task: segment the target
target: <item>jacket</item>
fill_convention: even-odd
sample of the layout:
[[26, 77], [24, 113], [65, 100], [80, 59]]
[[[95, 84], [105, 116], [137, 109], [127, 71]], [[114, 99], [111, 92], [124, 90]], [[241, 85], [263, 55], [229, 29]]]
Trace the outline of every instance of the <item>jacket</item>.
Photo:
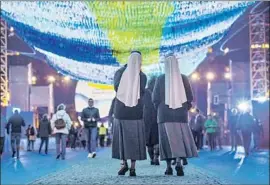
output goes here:
[[41, 137], [49, 137], [49, 135], [50, 135], [52, 131], [50, 121], [48, 120], [41, 120], [40, 123], [38, 130], [38, 136]]
[[7, 131], [9, 134], [9, 130], [11, 126], [11, 133], [22, 133], [22, 128], [20, 128], [25, 126], [25, 122], [21, 115], [17, 114], [18, 115], [14, 114], [8, 121], [8, 123], [7, 127], [8, 131]]
[[217, 122], [213, 119], [211, 120], [212, 119], [208, 119], [205, 123], [204, 125], [207, 133], [215, 133], [218, 126]]
[[[86, 107], [88, 108], [84, 108], [81, 114], [81, 120], [83, 121], [85, 128], [87, 124], [90, 127], [97, 127], [97, 121], [99, 121], [100, 117], [99, 110], [97, 108], [93, 107], [89, 108], [91, 107]], [[88, 119], [90, 118], [94, 118], [96, 120], [94, 121], [90, 121], [89, 123]]]
[[[69, 135], [68, 134], [71, 127], [72, 123], [70, 116], [67, 114], [65, 110], [60, 110], [56, 112], [53, 116], [51, 120], [51, 127], [53, 131], [53, 134], [60, 133]], [[55, 125], [55, 121], [58, 119], [63, 119], [65, 121], [66, 125], [66, 127], [62, 129], [56, 129]]]
[[191, 87], [188, 78], [184, 75], [182, 75], [183, 83], [184, 85], [187, 98], [187, 102], [183, 104], [182, 108], [174, 109], [169, 108], [169, 106], [165, 104], [165, 74], [164, 74], [157, 78], [152, 97], [153, 102], [158, 111], [157, 113], [158, 115], [158, 123], [173, 122], [189, 123], [188, 122], [188, 112], [189, 110], [192, 106], [191, 102], [193, 101], [193, 95]]
[[235, 132], [236, 131], [236, 127], [238, 120], [239, 116], [237, 114], [235, 115], [231, 114], [228, 121], [228, 128], [230, 131], [231, 132]]
[[202, 132], [202, 131], [204, 128], [205, 118], [201, 115], [199, 114], [196, 120], [196, 116], [193, 116], [191, 119], [189, 124], [192, 131], [201, 132]]
[[[128, 107], [123, 103], [116, 98], [115, 97], [114, 108], [113, 112], [114, 114], [114, 118], [121, 120], [142, 120], [143, 118], [143, 97], [145, 92], [146, 82], [147, 84], [147, 79], [146, 75], [142, 72], [140, 72], [140, 99], [138, 100], [138, 104], [134, 107]], [[117, 93], [118, 89], [122, 75], [125, 70], [127, 66], [128, 65], [125, 65], [117, 71], [116, 72], [114, 78], [114, 88]]]

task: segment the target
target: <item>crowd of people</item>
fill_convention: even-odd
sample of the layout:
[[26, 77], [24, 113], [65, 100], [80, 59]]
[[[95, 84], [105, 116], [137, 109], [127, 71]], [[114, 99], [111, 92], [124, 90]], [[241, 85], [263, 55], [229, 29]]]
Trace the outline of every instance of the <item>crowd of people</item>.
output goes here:
[[[48, 114], [43, 115], [40, 121], [38, 129], [31, 125], [26, 129], [26, 135], [28, 140], [27, 151], [34, 150], [34, 143], [37, 137], [41, 140], [39, 151], [40, 154], [45, 143], [45, 154], [48, 153], [49, 136], [54, 135], [56, 142], [56, 159], [60, 159], [65, 160], [67, 146], [74, 150], [78, 146], [88, 151], [88, 158], [95, 158], [97, 155], [96, 150], [98, 145], [101, 147], [112, 145], [112, 158], [121, 160], [121, 165], [118, 175], [125, 175], [129, 170], [130, 176], [136, 176], [136, 160], [147, 160], [147, 151], [150, 158], [150, 165], [159, 165], [161, 160], [166, 161], [167, 166], [165, 171], [165, 175], [173, 175], [172, 165], [175, 165], [175, 169], [177, 176], [184, 176], [183, 166], [188, 164], [187, 158], [197, 157], [199, 150], [203, 149], [205, 142], [209, 144], [209, 148], [212, 152], [218, 145], [221, 150], [224, 130], [224, 124], [221, 118], [217, 115], [208, 115], [206, 119], [197, 108], [194, 115], [189, 116], [192, 106], [193, 96], [191, 87], [187, 76], [181, 74], [177, 59], [173, 54], [169, 54], [165, 59], [164, 66], [164, 74], [147, 80], [146, 76], [141, 70], [142, 57], [140, 52], [135, 51], [130, 54], [127, 64], [115, 72], [114, 81], [114, 87], [116, 95], [112, 102], [109, 114], [109, 125], [113, 125], [109, 134], [103, 123], [98, 128], [98, 124], [101, 120], [98, 108], [94, 107], [94, 100], [90, 97], [87, 107], [83, 109], [80, 116], [82, 124], [78, 125], [72, 123], [71, 119], [67, 112], [64, 104], [59, 105], [56, 112], [50, 120]], [[230, 131], [232, 150], [237, 150], [237, 137], [241, 135], [246, 156], [248, 157], [252, 131], [255, 139], [255, 149], [259, 148], [259, 141], [262, 128], [260, 121], [252, 116], [249, 111], [239, 114], [237, 110], [233, 109], [227, 126]], [[23, 127], [25, 126], [25, 121], [16, 109], [13, 116], [7, 122], [7, 134], [11, 133], [12, 156], [19, 158], [20, 141]], [[1, 128], [1, 155], [2, 153], [4, 132]], [[1, 124], [6, 121], [1, 119]], [[105, 137], [108, 141], [105, 145]], [[130, 159], [130, 165], [127, 163]], [[207, 134], [207, 138], [203, 137]]]

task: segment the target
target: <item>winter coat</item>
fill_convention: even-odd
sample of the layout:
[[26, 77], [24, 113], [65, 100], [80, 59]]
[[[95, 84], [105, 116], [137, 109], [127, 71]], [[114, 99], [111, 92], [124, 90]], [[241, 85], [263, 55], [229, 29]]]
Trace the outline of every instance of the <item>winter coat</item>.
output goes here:
[[[123, 103], [116, 98], [115, 100], [114, 107], [114, 116], [116, 119], [123, 120], [142, 120], [143, 118], [143, 97], [145, 92], [146, 82], [147, 84], [147, 79], [146, 75], [142, 72], [140, 72], [140, 99], [138, 100], [138, 104], [134, 107], [128, 107]], [[114, 88], [117, 93], [118, 89], [122, 75], [125, 70], [127, 65], [125, 65], [125, 66], [121, 68], [115, 73], [114, 80]]]
[[50, 122], [51, 121], [44, 119], [40, 121], [40, 123], [38, 131], [38, 136], [41, 137], [49, 137], [49, 135], [50, 135], [52, 131]]
[[215, 133], [218, 126], [217, 122], [213, 119], [208, 119], [205, 123], [204, 125], [206, 130], [206, 133]]
[[143, 114], [144, 116], [145, 130], [146, 144], [147, 146], [151, 146], [159, 143], [158, 131], [157, 116], [157, 111], [155, 108], [153, 103], [152, 102], [151, 97], [152, 93], [150, 89], [146, 89], [144, 96], [144, 109]]
[[[88, 127], [86, 126], [91, 127], [97, 127], [97, 121], [99, 121], [100, 117], [99, 110], [97, 108], [93, 107], [89, 108], [91, 107], [88, 107], [84, 109], [83, 110], [81, 114], [81, 120], [83, 121], [85, 129], [86, 128]], [[96, 120], [91, 122], [86, 121], [90, 118], [94, 118]]]
[[188, 78], [184, 75], [182, 75], [183, 83], [184, 85], [187, 98], [187, 102], [183, 104], [182, 108], [174, 109], [169, 108], [169, 106], [165, 104], [165, 74], [157, 78], [157, 80], [155, 84], [155, 86], [152, 97], [153, 102], [158, 111], [158, 123], [172, 122], [187, 123], [188, 123], [188, 112], [191, 107], [192, 107], [191, 103], [193, 100], [193, 96], [191, 87]]
[[[71, 128], [72, 122], [70, 117], [66, 112], [65, 110], [60, 110], [56, 112], [53, 116], [51, 120], [51, 127], [53, 131], [54, 134], [59, 133], [67, 134], [68, 136], [69, 132], [70, 128]], [[55, 121], [58, 119], [63, 119], [65, 121], [66, 125], [66, 127], [62, 129], [56, 129], [55, 125]]]
[[25, 122], [21, 115], [17, 114], [18, 115], [14, 114], [8, 121], [8, 126], [7, 124], [8, 132], [9, 134], [9, 129], [11, 125], [11, 133], [22, 133], [22, 128], [20, 128], [25, 126]]
[[196, 121], [196, 116], [193, 116], [191, 119], [189, 124], [192, 131], [198, 132], [202, 132], [202, 131], [204, 128], [205, 118], [201, 115], [199, 114], [197, 119]]

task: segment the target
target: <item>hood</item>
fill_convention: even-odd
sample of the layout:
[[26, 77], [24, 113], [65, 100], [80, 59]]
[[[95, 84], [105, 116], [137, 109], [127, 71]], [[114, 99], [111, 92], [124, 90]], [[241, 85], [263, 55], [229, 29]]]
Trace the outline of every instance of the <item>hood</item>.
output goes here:
[[63, 116], [67, 113], [66, 112], [65, 110], [60, 110], [56, 112], [56, 115], [59, 116]]

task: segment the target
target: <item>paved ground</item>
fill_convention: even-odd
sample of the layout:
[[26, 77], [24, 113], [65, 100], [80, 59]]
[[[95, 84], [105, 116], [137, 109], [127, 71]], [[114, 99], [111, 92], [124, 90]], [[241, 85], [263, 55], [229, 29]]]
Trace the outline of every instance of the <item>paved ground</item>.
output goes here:
[[248, 158], [244, 158], [241, 150], [235, 154], [228, 152], [227, 148], [221, 151], [210, 152], [201, 150], [199, 158], [189, 160], [189, 164], [185, 169], [185, 177], [176, 177], [178, 176], [168, 177], [164, 176], [165, 163], [158, 167], [154, 166], [150, 166], [148, 161], [142, 161], [138, 163], [137, 170], [137, 177], [118, 177], [117, 172], [119, 168], [119, 161], [110, 158], [110, 149], [99, 150], [97, 159], [87, 159], [85, 151], [68, 151], [67, 160], [63, 161], [62, 160], [56, 161], [52, 150], [48, 156], [41, 156], [36, 153], [23, 153], [20, 161], [9, 158], [11, 156], [5, 156], [1, 162], [1, 184], [26, 184], [30, 183], [35, 184], [237, 184], [268, 184], [269, 180], [269, 151], [264, 151], [259, 153], [253, 154]]

